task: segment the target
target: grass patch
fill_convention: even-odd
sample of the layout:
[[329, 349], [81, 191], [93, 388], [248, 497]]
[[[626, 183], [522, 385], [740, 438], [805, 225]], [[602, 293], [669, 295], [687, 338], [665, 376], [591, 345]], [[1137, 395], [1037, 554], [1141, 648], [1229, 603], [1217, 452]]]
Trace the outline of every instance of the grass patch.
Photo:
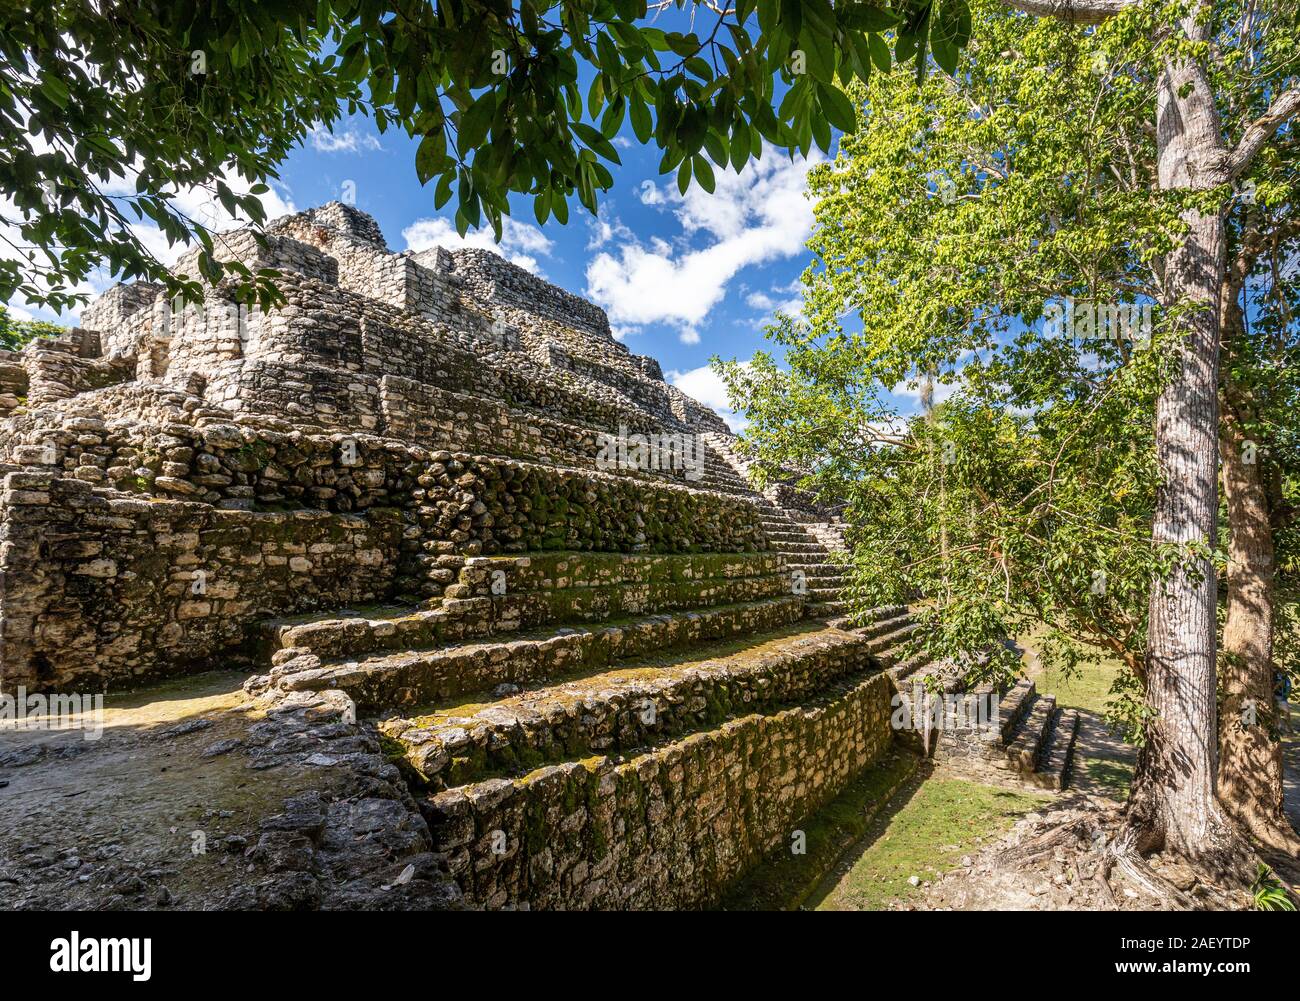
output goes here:
[[959, 864], [961, 857], [978, 849], [984, 843], [1009, 829], [1017, 818], [1040, 807], [1051, 798], [1046, 795], [984, 785], [960, 779], [930, 778], [891, 816], [883, 830], [867, 845], [848, 870], [817, 905], [820, 910], [881, 910], [893, 899], [919, 893], [908, 881], [912, 875], [926, 881]]
[[1043, 667], [1037, 655], [1046, 628], [1042, 626], [1016, 637], [1016, 642], [1025, 652], [1023, 659], [1026, 676], [1034, 681], [1039, 692], [1055, 694], [1060, 708], [1075, 708], [1094, 713], [1104, 718], [1112, 684], [1123, 668], [1119, 659], [1094, 646], [1100, 658], [1100, 663], [1082, 665], [1081, 670], [1068, 677], [1061, 670], [1051, 670]]
[[1090, 782], [1096, 786], [1098, 791], [1117, 800], [1127, 800], [1134, 772], [1134, 766], [1126, 762], [1099, 758], [1088, 758], [1081, 761], [1075, 761], [1075, 769], [1084, 769]]
[[728, 892], [721, 904], [723, 910], [794, 910], [801, 905], [846, 847], [862, 836], [890, 797], [916, 770], [920, 760], [908, 752], [893, 752], [881, 763], [869, 769], [854, 781], [837, 797], [801, 825], [805, 837], [806, 854], [794, 855], [788, 840], [776, 849]]

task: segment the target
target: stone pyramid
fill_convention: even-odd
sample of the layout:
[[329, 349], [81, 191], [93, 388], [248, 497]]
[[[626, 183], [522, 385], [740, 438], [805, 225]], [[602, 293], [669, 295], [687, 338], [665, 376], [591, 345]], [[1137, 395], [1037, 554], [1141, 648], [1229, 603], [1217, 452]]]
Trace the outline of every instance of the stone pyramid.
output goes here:
[[81, 328], [0, 356], [0, 474], [0, 687], [33, 691], [118, 690], [215, 667], [247, 669], [249, 696], [271, 703], [325, 694], [349, 706], [343, 723], [380, 738], [419, 810], [422, 835], [467, 904], [484, 907], [707, 907], [765, 854], [786, 850], [797, 826], [879, 758], [891, 744], [889, 653], [913, 628], [906, 608], [879, 609], [865, 628], [841, 628], [838, 515], [779, 478], [762, 493], [751, 487], [744, 453], [719, 416], [664, 381], [659, 365], [613, 339], [603, 310], [483, 250], [390, 252], [375, 221], [349, 205], [331, 204], [220, 238], [219, 255], [280, 272], [281, 305], [243, 310], [225, 284], [207, 288], [202, 306], [175, 307], [154, 285], [117, 285], [84, 311]]

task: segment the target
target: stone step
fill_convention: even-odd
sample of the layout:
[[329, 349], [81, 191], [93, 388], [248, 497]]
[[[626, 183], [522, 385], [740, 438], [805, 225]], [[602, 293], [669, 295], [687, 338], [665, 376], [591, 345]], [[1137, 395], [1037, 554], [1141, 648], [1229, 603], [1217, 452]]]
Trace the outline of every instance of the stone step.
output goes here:
[[855, 630], [870, 639], [885, 636], [914, 622], [911, 611], [905, 606], [895, 605], [882, 607], [874, 610], [871, 618], [860, 626], [856, 626]]
[[999, 701], [999, 730], [1003, 744], [1010, 743], [1016, 729], [1028, 711], [1036, 693], [1035, 683], [1029, 679], [1020, 678]]
[[[804, 585], [808, 587], [817, 587], [840, 586], [830, 583], [836, 580], [835, 575], [822, 573], [813, 573], [803, 572], [803, 579]], [[787, 577], [793, 586], [795, 580], [794, 571], [787, 568]]]
[[839, 628], [848, 629], [862, 633], [873, 629], [880, 623], [891, 620], [909, 611], [908, 607], [904, 605], [883, 605], [869, 609], [856, 616], [848, 616], [834, 623]]
[[782, 569], [779, 554], [695, 554], [683, 556], [559, 552], [466, 558], [443, 600], [420, 606], [390, 606], [272, 620], [261, 625], [264, 655], [272, 659], [279, 650], [307, 651], [325, 660], [361, 656], [378, 652], [420, 649], [521, 630], [569, 624], [589, 624], [627, 616], [653, 614], [753, 601], [792, 593], [790, 578]]
[[814, 576], [841, 576], [844, 572], [843, 565], [830, 561], [822, 560], [807, 560], [800, 557], [786, 560], [785, 566], [788, 571], [801, 570], [810, 578]]
[[752, 490], [748, 480], [738, 474], [729, 467], [705, 460], [704, 469], [704, 475], [707, 477], [738, 484]]
[[836, 681], [817, 697], [778, 711], [743, 715], [635, 753], [601, 755], [537, 768], [518, 778], [490, 778], [418, 798], [432, 837], [432, 850], [444, 858], [469, 907], [495, 909], [527, 904], [530, 909], [698, 909], [715, 906], [727, 886], [778, 846], [787, 846], [794, 831], [890, 749], [888, 684], [877, 673]]
[[767, 710], [813, 696], [837, 679], [871, 670], [862, 637], [829, 627], [804, 624], [752, 640], [738, 651], [735, 643], [705, 645], [679, 653], [621, 660], [601, 670], [565, 678], [538, 688], [496, 699], [486, 693], [434, 707], [428, 713], [385, 721], [379, 728], [403, 747], [406, 759], [422, 782], [437, 790], [497, 775], [519, 775], [542, 764], [645, 748], [692, 730], [717, 725], [730, 716]]
[[775, 542], [787, 541], [792, 542], [816, 542], [816, 538], [792, 523], [783, 527], [776, 527], [768, 525], [762, 526], [769, 539]]
[[844, 601], [824, 601], [808, 603], [806, 610], [807, 617], [818, 619], [830, 619], [844, 614], [848, 607]]
[[1044, 745], [1056, 707], [1054, 695], [1038, 695], [1034, 700], [1006, 751], [1007, 759], [1013, 769], [1026, 776], [1030, 775], [1037, 770], [1038, 756]]
[[874, 656], [886, 667], [893, 667], [903, 655], [903, 643], [919, 630], [920, 624], [908, 619], [887, 632], [880, 633], [869, 639], [869, 648]]
[[804, 616], [805, 601], [793, 595], [702, 610], [645, 616], [599, 626], [540, 630], [511, 637], [327, 663], [307, 654], [273, 668], [269, 683], [283, 690], [342, 689], [366, 710], [430, 703], [469, 691], [484, 690], [502, 683], [522, 684], [552, 677], [568, 672], [602, 667], [616, 660], [678, 646], [770, 631], [792, 624]]
[[751, 494], [752, 490], [746, 484], [717, 478], [707, 472], [697, 480], [688, 482], [697, 488], [706, 489], [733, 495], [742, 495]]
[[887, 668], [887, 673], [900, 690], [904, 687], [914, 685], [938, 666], [935, 662], [931, 661], [922, 653], [898, 662]]
[[1068, 784], [1079, 720], [1078, 710], [1065, 709], [1057, 711], [1046, 746], [1040, 751], [1038, 767], [1030, 780], [1041, 787], [1059, 791]]

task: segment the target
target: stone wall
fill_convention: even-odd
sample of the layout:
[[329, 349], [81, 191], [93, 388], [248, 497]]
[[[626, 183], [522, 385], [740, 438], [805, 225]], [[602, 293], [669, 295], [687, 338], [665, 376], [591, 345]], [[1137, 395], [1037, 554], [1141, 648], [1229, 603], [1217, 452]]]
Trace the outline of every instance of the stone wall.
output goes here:
[[541, 318], [559, 321], [592, 336], [612, 341], [607, 315], [600, 307], [541, 279], [490, 251], [474, 249], [452, 251], [450, 257], [452, 272], [462, 279], [465, 292], [470, 298], [489, 306], [515, 307]]
[[106, 358], [101, 356], [99, 340], [95, 332], [75, 327], [69, 334], [56, 338], [39, 337], [24, 346], [21, 357], [27, 380], [27, 405], [38, 406], [127, 381], [135, 377], [135, 356]]
[[[10, 649], [3, 674], [56, 686], [100, 672], [105, 684], [187, 669], [247, 641], [258, 618], [371, 597], [441, 595], [448, 558], [526, 552], [756, 553], [769, 550], [759, 511], [743, 497], [698, 488], [683, 470], [596, 469], [601, 434], [684, 434], [711, 423], [661, 380], [658, 366], [611, 340], [602, 310], [490, 254], [476, 251], [391, 253], [373, 220], [347, 206], [332, 204], [252, 230], [221, 234], [217, 253], [255, 268], [276, 268], [283, 301], [264, 310], [235, 303], [232, 279], [205, 289], [203, 303], [181, 305], [147, 282], [117, 286], [86, 309], [87, 326], [0, 359], [0, 408], [13, 412], [0, 435], [0, 474], [51, 479], [49, 490], [14, 487], [4, 513], [7, 531], [32, 537], [47, 524], [76, 565], [39, 546], [13, 549], [0, 614], [22, 640]], [[321, 544], [310, 519], [361, 515], [352, 546], [383, 552], [376, 564], [330, 563], [330, 587], [285, 578], [257, 588], [257, 561], [219, 568], [247, 598], [220, 597], [196, 620], [132, 582], [172, 573], [172, 536], [215, 531], [234, 518], [245, 539], [278, 523], [288, 546]], [[81, 673], [57, 650], [74, 627], [82, 631], [63, 645], [88, 666]], [[51, 584], [36, 608], [24, 576]], [[194, 529], [150, 528], [162, 511]], [[177, 273], [196, 275], [196, 253], [180, 259]], [[96, 619], [95, 606], [114, 610], [118, 625]], [[108, 517], [107, 535], [94, 539], [99, 520]], [[539, 613], [522, 607], [510, 613], [521, 620]]]
[[728, 884], [769, 851], [790, 841], [803, 820], [840, 792], [851, 779], [880, 758], [890, 744], [888, 678], [878, 675], [840, 687], [820, 704], [789, 709], [772, 715], [748, 715], [625, 762], [603, 756], [532, 771], [527, 780], [491, 779], [436, 794], [423, 803], [436, 850], [447, 854], [452, 873], [473, 903], [495, 909], [525, 903], [535, 909], [673, 909], [705, 907], [718, 901]]
[[254, 622], [268, 616], [379, 598], [391, 590], [404, 528], [397, 513], [373, 512], [366, 518], [320, 511], [272, 512], [223, 511], [206, 504], [127, 497], [104, 497], [86, 481], [39, 471], [8, 473], [0, 497], [0, 597], [4, 610], [0, 650], [5, 691], [22, 684], [33, 690], [117, 687], [195, 667], [230, 666]]
[[22, 356], [17, 352], [0, 349], [0, 419], [5, 417], [26, 400], [28, 392], [28, 377], [22, 362]]
[[138, 321], [141, 310], [150, 309], [162, 290], [162, 286], [145, 282], [117, 284], [101, 295], [82, 312], [80, 322], [84, 328], [98, 332], [104, 353], [110, 356], [135, 356], [137, 347]]

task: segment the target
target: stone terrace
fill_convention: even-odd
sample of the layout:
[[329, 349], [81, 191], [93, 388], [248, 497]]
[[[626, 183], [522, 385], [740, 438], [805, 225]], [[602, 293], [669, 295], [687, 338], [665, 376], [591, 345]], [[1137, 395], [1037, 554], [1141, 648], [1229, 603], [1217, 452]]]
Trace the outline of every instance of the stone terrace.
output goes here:
[[[713, 412], [664, 382], [658, 364], [613, 340], [601, 309], [482, 251], [391, 253], [373, 219], [337, 202], [221, 239], [225, 255], [279, 271], [284, 303], [268, 310], [238, 308], [227, 286], [209, 287], [202, 307], [171, 308], [159, 289], [141, 283], [113, 288], [83, 313], [84, 328], [0, 358], [0, 474], [0, 687], [34, 690], [112, 690], [214, 667], [246, 667], [249, 695], [267, 705], [316, 698], [344, 699], [407, 780], [424, 843], [470, 907], [703, 907], [884, 753], [891, 741], [889, 649], [907, 636], [907, 609], [883, 609], [866, 628], [827, 621], [841, 612], [838, 517], [786, 484], [756, 493], [737, 442]], [[638, 435], [688, 443], [685, 463], [648, 469]], [[610, 437], [622, 435], [634, 461], [610, 462]]]

